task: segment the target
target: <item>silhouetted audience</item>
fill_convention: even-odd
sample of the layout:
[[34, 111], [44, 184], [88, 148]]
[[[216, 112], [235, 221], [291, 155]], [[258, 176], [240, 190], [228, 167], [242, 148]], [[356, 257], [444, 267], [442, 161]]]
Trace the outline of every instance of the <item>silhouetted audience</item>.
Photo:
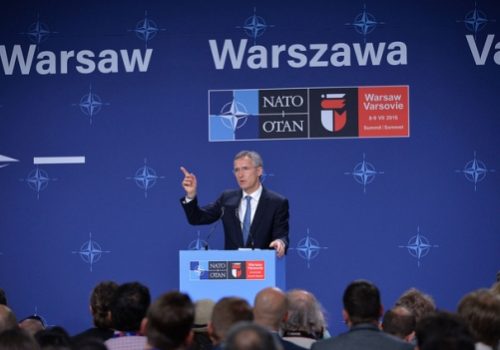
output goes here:
[[303, 289], [294, 289], [286, 293], [287, 303], [287, 317], [286, 321], [282, 323], [283, 338], [303, 348], [310, 349], [312, 344], [318, 340], [323, 338], [324, 332], [326, 328], [326, 323], [323, 311], [321, 306], [313, 294]]
[[90, 301], [90, 311], [92, 315], [94, 327], [88, 329], [74, 336], [72, 340], [76, 343], [88, 338], [94, 338], [102, 340], [100, 341], [105, 341], [111, 338], [114, 332], [112, 328], [112, 324], [110, 314], [110, 307], [114, 294], [118, 288], [118, 284], [112, 281], [105, 281], [96, 285], [91, 294]]
[[410, 288], [401, 295], [396, 302], [394, 306], [404, 306], [412, 312], [415, 317], [417, 323], [424, 317], [436, 311], [436, 306], [434, 301], [432, 297], [415, 288]]
[[145, 286], [137, 282], [121, 284], [115, 292], [110, 307], [111, 318], [114, 331], [113, 337], [105, 341], [105, 344], [109, 350], [117, 350], [134, 348], [137, 349], [143, 349], [146, 345], [146, 337], [140, 333], [141, 325], [143, 318], [145, 318], [147, 310], [150, 304], [151, 300], [149, 289]]
[[208, 325], [208, 331], [215, 349], [221, 349], [225, 340], [230, 328], [239, 321], [253, 321], [253, 317], [252, 308], [246, 300], [239, 297], [226, 297], [219, 300], [214, 306], [210, 323]]
[[47, 328], [43, 330], [39, 331], [34, 335], [35, 339], [38, 343], [41, 349], [52, 350], [70, 350], [71, 346], [71, 341], [69, 335], [64, 328], [56, 326], [56, 327]]
[[35, 314], [27, 317], [21, 320], [19, 324], [19, 327], [25, 330], [30, 334], [33, 336], [38, 332], [45, 329], [46, 328], [45, 321], [39, 316]]
[[419, 350], [474, 350], [474, 341], [470, 333], [466, 323], [462, 318], [455, 314], [443, 311], [439, 311], [426, 316], [417, 323], [416, 332], [417, 345]]
[[416, 325], [416, 321], [415, 317], [412, 312], [405, 307], [401, 306], [396, 306], [389, 310], [384, 314], [383, 321], [381, 326], [383, 331], [387, 333], [391, 334], [399, 338], [408, 342], [412, 342], [414, 338], [415, 329]]
[[17, 328], [18, 326], [17, 320], [14, 314], [10, 308], [4, 304], [0, 304], [0, 333], [3, 331], [11, 329]]
[[381, 303], [379, 290], [373, 283], [363, 280], [358, 280], [349, 284], [344, 292], [343, 299], [344, 308], [342, 313], [345, 323], [349, 326], [349, 331], [333, 338], [322, 340], [317, 342], [312, 345], [312, 350], [354, 350], [358, 349], [369, 350], [411, 350], [414, 348], [409, 343], [405, 342], [400, 339], [381, 331], [378, 326], [379, 320], [383, 312], [383, 307]]
[[0, 305], [5, 305], [5, 306], [9, 305], [7, 303], [7, 299], [5, 291], [1, 288], [0, 289]]
[[210, 321], [215, 303], [212, 299], [202, 299], [195, 302], [195, 319], [193, 327], [194, 337], [193, 335], [193, 340], [189, 348], [191, 350], [211, 350], [213, 346], [208, 333], [208, 324]]
[[494, 350], [498, 347], [500, 340], [500, 296], [494, 294], [491, 290], [485, 289], [479, 289], [464, 296], [459, 303], [458, 308], [458, 314], [466, 321], [473, 336], [476, 342], [476, 350]]
[[0, 333], [0, 350], [41, 350], [37, 342], [32, 335], [25, 330], [20, 328], [14, 328]]
[[182, 350], [187, 349], [191, 342], [193, 337], [193, 333], [192, 329], [195, 316], [195, 308], [189, 296], [180, 292], [172, 291], [161, 296], [149, 307], [144, 327], [149, 347], [159, 350]]
[[267, 329], [257, 324], [243, 321], [238, 323], [234, 326], [231, 329], [227, 336], [225, 350], [284, 350], [278, 339], [273, 336]]

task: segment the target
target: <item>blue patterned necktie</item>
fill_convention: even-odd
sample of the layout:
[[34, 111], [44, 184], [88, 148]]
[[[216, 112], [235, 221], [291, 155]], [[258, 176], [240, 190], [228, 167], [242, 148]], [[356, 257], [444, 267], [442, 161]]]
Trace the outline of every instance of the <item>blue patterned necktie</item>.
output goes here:
[[243, 235], [244, 244], [245, 246], [249, 235], [251, 222], [251, 201], [252, 197], [247, 195], [246, 197], [245, 195], [246, 203], [246, 209], [243, 222], [243, 227], [242, 229]]

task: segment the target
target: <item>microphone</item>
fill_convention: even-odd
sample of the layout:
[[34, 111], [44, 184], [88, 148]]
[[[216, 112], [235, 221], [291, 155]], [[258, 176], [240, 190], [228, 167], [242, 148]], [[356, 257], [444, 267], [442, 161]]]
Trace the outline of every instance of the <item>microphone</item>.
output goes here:
[[205, 240], [205, 250], [208, 250], [209, 246], [208, 242], [209, 242], [211, 236], [217, 227], [220, 221], [223, 217], [225, 212], [225, 208], [223, 205], [221, 208], [221, 214], [217, 220], [217, 221], [212, 227]]

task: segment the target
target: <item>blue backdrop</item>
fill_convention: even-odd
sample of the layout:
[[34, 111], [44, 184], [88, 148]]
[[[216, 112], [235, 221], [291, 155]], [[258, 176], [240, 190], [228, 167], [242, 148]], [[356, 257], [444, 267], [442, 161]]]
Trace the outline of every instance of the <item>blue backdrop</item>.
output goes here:
[[[198, 176], [200, 201], [206, 203], [215, 199], [222, 190], [236, 186], [231, 170], [233, 157], [240, 149], [253, 149], [263, 154], [266, 186], [290, 198], [291, 247], [287, 259], [287, 288], [305, 288], [315, 293], [328, 312], [332, 334], [345, 330], [340, 317], [342, 289], [354, 278], [368, 278], [380, 286], [385, 305], [390, 306], [403, 291], [413, 286], [432, 294], [441, 308], [453, 310], [463, 293], [491, 284], [500, 265], [500, 198], [499, 119], [500, 7], [497, 1], [287, 1], [193, 1], [175, 4], [163, 1], [81, 1], [63, 2], [43, 0], [4, 3], [0, 16], [0, 281], [18, 318], [37, 312], [51, 324], [63, 325], [72, 333], [91, 325], [87, 307], [90, 290], [101, 280], [140, 281], [149, 286], [154, 297], [178, 286], [178, 250], [196, 247], [197, 239], [204, 240], [212, 227], [190, 227], [177, 200], [183, 195], [181, 164]], [[342, 93], [369, 86], [400, 86], [408, 88], [408, 134], [368, 137], [333, 132], [317, 139], [301, 133], [262, 133], [264, 114], [236, 98], [241, 90], [259, 91], [322, 88], [339, 88]], [[285, 129], [294, 118], [293, 109], [284, 108], [271, 118]], [[223, 247], [221, 228], [216, 228], [209, 244], [214, 248]], [[358, 107], [355, 99], [347, 101], [347, 120], [351, 123]], [[307, 123], [318, 117], [308, 108], [297, 115]], [[230, 139], [223, 140], [212, 128], [229, 128]], [[64, 164], [62, 157], [71, 157], [79, 164]]]

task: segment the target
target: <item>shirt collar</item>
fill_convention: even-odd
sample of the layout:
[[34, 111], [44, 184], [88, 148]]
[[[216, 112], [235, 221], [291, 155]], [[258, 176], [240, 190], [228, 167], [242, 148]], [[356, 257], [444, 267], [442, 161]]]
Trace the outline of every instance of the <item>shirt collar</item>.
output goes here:
[[262, 185], [259, 185], [259, 188], [255, 191], [253, 193], [249, 194], [244, 191], [242, 191], [242, 199], [243, 199], [247, 196], [253, 197], [251, 198], [255, 200], [258, 202], [261, 196], [263, 189]]

